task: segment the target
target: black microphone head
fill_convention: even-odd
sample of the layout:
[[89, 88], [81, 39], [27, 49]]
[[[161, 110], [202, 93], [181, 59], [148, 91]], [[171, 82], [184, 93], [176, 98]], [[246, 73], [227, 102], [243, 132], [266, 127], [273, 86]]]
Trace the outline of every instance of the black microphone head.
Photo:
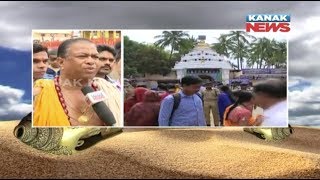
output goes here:
[[81, 89], [81, 90], [84, 95], [88, 95], [87, 94], [95, 91], [94, 90], [93, 88], [89, 86], [86, 86]]

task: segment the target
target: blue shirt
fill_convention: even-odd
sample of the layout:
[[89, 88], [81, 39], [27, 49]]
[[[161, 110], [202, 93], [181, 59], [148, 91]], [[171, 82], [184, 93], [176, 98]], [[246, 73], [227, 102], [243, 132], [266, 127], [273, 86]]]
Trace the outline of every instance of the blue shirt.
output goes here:
[[46, 74], [51, 75], [54, 77], [58, 75], [60, 75], [60, 70], [56, 72], [57, 71], [55, 71], [49, 67], [48, 66], [46, 73]]
[[54, 75], [50, 74], [46, 74], [48, 73], [44, 74], [43, 78], [41, 79], [54, 79], [56, 77]]
[[228, 94], [227, 94], [223, 92], [218, 96], [218, 107], [219, 111], [220, 121], [223, 121], [224, 112], [226, 108], [232, 104], [232, 102], [229, 97]]
[[53, 79], [58, 75], [60, 75], [60, 70], [57, 72], [52, 69], [49, 67], [48, 67], [46, 72], [43, 78], [44, 79]]
[[[191, 96], [189, 96], [185, 95], [182, 91], [180, 91], [181, 99], [180, 103], [178, 107], [172, 115], [171, 126], [206, 126], [206, 121], [204, 115], [203, 106], [201, 98], [197, 95], [195, 94]], [[165, 98], [162, 101], [158, 120], [159, 124], [159, 126], [169, 126], [169, 118], [170, 118], [174, 103], [174, 99], [172, 95], [170, 95]]]

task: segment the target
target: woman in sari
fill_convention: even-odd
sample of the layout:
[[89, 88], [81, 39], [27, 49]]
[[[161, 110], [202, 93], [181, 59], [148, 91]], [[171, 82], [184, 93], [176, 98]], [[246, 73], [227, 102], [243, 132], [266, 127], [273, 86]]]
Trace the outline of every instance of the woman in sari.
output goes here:
[[130, 97], [126, 100], [125, 99], [124, 106], [124, 113], [125, 113], [129, 112], [132, 107], [136, 104], [143, 101], [143, 97], [145, 92], [149, 90], [148, 89], [143, 87], [138, 87], [134, 89], [134, 95]]
[[125, 114], [125, 126], [158, 126], [158, 117], [160, 109], [160, 97], [157, 92], [150, 90], [149, 90], [144, 93], [144, 96], [143, 101], [136, 104], [130, 109], [130, 111]]
[[252, 114], [253, 109], [254, 105], [253, 96], [250, 92], [242, 91], [240, 91], [238, 95], [237, 101], [234, 104], [227, 107], [224, 113], [224, 126], [259, 126], [262, 122], [262, 116], [253, 117]]

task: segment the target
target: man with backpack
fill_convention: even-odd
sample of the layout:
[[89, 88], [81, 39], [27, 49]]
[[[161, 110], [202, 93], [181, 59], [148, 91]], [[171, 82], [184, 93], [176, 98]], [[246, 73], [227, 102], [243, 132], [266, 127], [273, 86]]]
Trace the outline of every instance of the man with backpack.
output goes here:
[[181, 79], [182, 90], [180, 92], [170, 95], [163, 99], [160, 110], [158, 121], [160, 126], [206, 126], [206, 121], [204, 116], [203, 107], [203, 103], [201, 97], [201, 95], [197, 94], [200, 88], [202, 81], [200, 78], [192, 76], [186, 76]]

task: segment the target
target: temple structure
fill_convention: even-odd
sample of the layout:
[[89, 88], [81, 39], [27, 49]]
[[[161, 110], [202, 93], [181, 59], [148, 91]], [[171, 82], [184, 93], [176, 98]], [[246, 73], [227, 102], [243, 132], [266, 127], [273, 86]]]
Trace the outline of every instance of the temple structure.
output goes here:
[[187, 75], [195, 75], [199, 77], [208, 81], [220, 82], [224, 84], [229, 84], [230, 70], [233, 70], [231, 60], [224, 56], [220, 55], [212, 49], [210, 47], [205, 41], [206, 37], [204, 36], [199, 36], [198, 40], [199, 40], [198, 44], [188, 53], [183, 56], [180, 61], [176, 63], [173, 69], [176, 73], [179, 80], [183, 77]]

